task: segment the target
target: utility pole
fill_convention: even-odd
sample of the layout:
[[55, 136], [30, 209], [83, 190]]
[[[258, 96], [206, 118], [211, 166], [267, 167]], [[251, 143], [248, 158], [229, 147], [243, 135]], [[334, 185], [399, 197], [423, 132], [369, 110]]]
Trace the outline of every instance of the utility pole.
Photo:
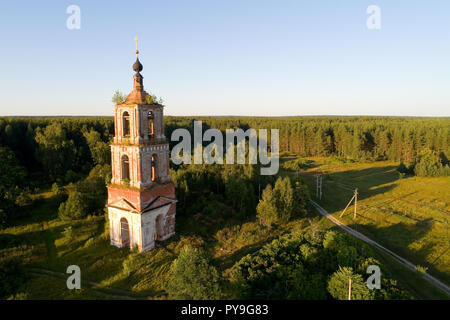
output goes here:
[[358, 189], [356, 189], [354, 190], [354, 194], [353, 196], [345, 208], [342, 212], [339, 217], [342, 217], [348, 207], [349, 207], [353, 200], [355, 200], [354, 207], [354, 218], [356, 218], [357, 204]]
[[316, 197], [319, 198], [319, 185], [318, 180], [319, 176], [317, 176], [315, 177], [316, 187]]
[[348, 300], [351, 300], [351, 293], [352, 281], [350, 277], [349, 279], [349, 287], [348, 296]]
[[322, 175], [317, 175], [316, 178], [316, 197], [320, 199], [322, 198], [322, 183], [323, 179]]

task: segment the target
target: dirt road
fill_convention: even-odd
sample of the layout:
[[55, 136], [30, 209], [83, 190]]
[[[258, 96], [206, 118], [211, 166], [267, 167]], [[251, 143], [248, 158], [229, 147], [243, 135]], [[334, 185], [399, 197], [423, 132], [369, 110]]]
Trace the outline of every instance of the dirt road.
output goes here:
[[[313, 207], [314, 206], [320, 214], [324, 216], [345, 231], [359, 239], [375, 247], [391, 256], [394, 259], [412, 271], [416, 271], [416, 266], [412, 263], [405, 259], [371, 239], [359, 232], [347, 226], [334, 217], [318, 204], [312, 200]], [[432, 276], [427, 273], [425, 273], [423, 277], [430, 283], [445, 293], [450, 297], [450, 287], [445, 284], [436, 278]]]

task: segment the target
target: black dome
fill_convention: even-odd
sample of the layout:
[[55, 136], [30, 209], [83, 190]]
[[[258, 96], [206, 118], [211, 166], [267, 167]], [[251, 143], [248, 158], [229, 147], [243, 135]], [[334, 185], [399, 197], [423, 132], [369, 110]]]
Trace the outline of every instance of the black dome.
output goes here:
[[143, 67], [138, 58], [137, 58], [135, 63], [133, 65], [133, 70], [136, 72], [141, 72], [143, 69]]

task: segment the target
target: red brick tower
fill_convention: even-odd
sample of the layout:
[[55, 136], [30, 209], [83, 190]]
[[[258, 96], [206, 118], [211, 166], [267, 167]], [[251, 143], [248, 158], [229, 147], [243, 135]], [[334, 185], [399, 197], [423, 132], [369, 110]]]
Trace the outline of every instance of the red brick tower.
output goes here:
[[115, 136], [111, 146], [112, 164], [112, 178], [111, 183], [108, 187], [108, 212], [110, 224], [110, 232], [111, 244], [120, 247], [137, 247], [140, 252], [151, 250], [155, 245], [155, 241], [161, 241], [167, 239], [175, 233], [176, 198], [174, 185], [169, 174], [169, 144], [164, 134], [163, 113], [163, 105], [153, 101], [149, 94], [144, 91], [143, 78], [140, 73], [143, 67], [138, 58], [138, 50], [136, 50], [137, 59], [133, 66], [135, 72], [134, 79], [134, 89], [128, 96], [123, 104], [116, 105], [114, 111]]

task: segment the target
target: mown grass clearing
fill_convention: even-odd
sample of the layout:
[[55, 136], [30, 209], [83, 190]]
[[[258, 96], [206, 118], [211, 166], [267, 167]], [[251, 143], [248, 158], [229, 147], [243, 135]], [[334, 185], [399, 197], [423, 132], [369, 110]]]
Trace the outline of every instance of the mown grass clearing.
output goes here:
[[[315, 196], [315, 182], [314, 175], [319, 173], [323, 175], [323, 198], [317, 202], [335, 217], [355, 229], [370, 237], [416, 264], [427, 268], [429, 272], [445, 282], [450, 283], [450, 240], [449, 233], [450, 207], [450, 177], [439, 178], [405, 177], [400, 179], [396, 171], [397, 163], [387, 162], [363, 163], [338, 163], [331, 161], [327, 158], [308, 158], [314, 161], [314, 167], [308, 169], [301, 173], [306, 179], [312, 195]], [[353, 220], [353, 207], [349, 207], [343, 217], [338, 217], [353, 195], [354, 188], [358, 188], [357, 218]]]

